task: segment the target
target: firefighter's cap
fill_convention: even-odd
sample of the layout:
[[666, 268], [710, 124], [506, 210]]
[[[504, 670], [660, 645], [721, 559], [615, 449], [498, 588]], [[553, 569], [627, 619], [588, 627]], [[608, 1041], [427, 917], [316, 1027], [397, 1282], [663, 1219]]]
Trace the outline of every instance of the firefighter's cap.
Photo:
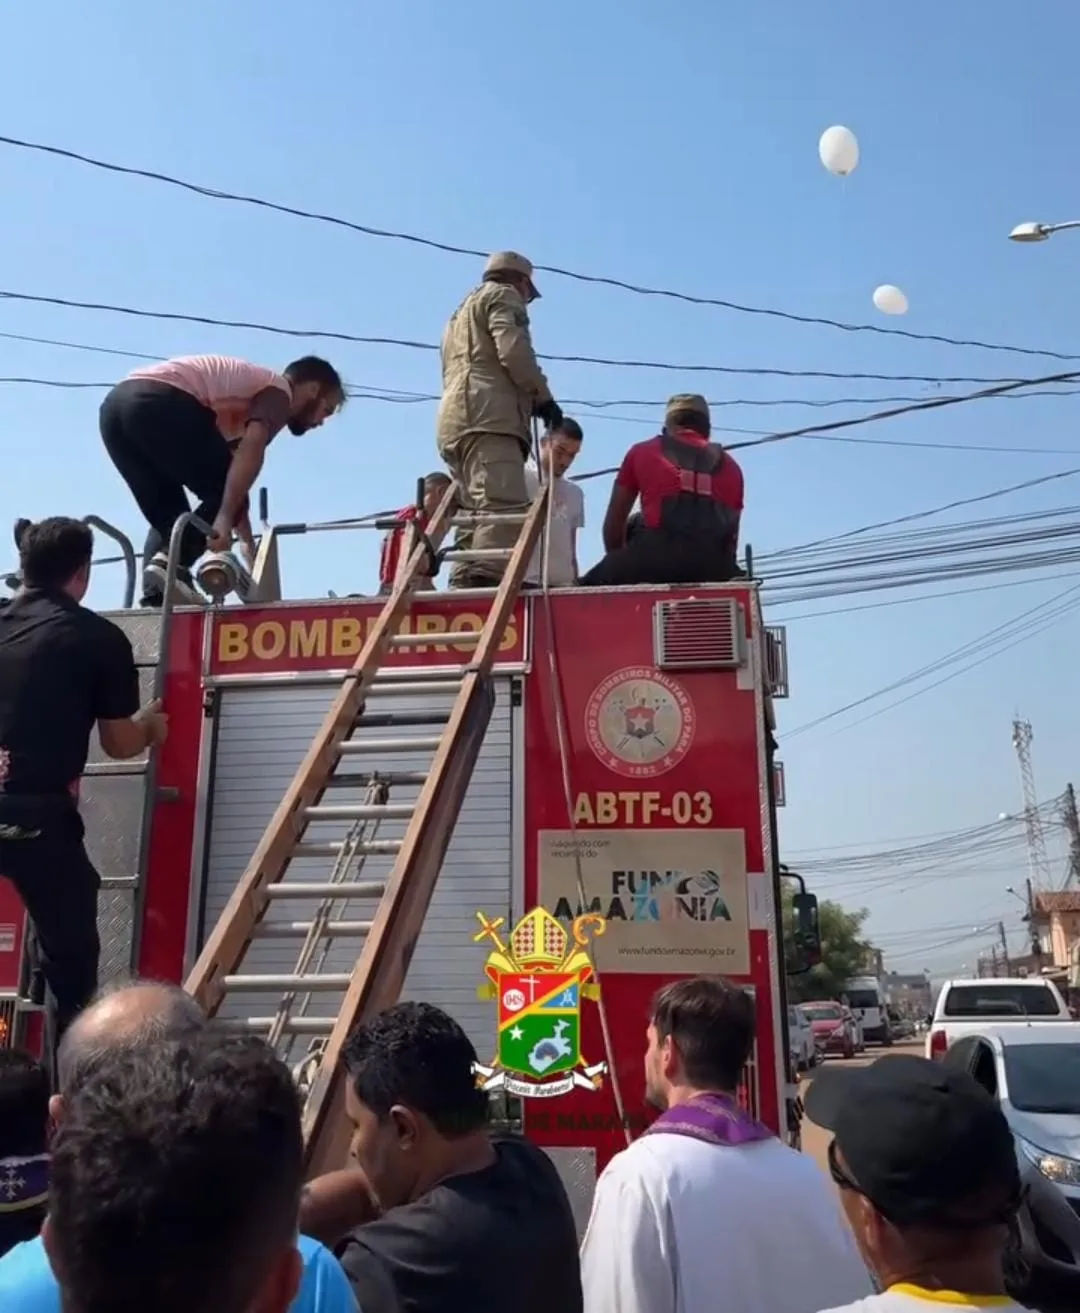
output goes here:
[[524, 277], [529, 281], [535, 298], [539, 299], [541, 293], [537, 290], [533, 277], [534, 268], [531, 262], [521, 254], [511, 251], [502, 251], [494, 253], [488, 258], [484, 270], [485, 277], [493, 273], [513, 273]]
[[707, 420], [711, 420], [709, 405], [706, 399], [698, 394], [678, 394], [673, 396], [668, 400], [665, 412], [665, 421], [669, 420], [674, 413], [689, 411], [699, 414]]

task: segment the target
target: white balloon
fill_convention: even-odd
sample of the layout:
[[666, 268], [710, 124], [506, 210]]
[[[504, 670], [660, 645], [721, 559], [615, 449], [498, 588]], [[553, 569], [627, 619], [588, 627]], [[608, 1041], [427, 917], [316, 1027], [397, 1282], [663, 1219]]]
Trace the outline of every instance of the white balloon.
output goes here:
[[891, 285], [881, 285], [873, 292], [873, 302], [876, 308], [884, 314], [895, 315], [902, 315], [908, 312], [909, 304], [906, 296], [898, 287]]
[[845, 126], [831, 126], [823, 133], [819, 141], [819, 156], [824, 167], [832, 173], [839, 176], [846, 176], [853, 172], [859, 162], [859, 146], [855, 135]]

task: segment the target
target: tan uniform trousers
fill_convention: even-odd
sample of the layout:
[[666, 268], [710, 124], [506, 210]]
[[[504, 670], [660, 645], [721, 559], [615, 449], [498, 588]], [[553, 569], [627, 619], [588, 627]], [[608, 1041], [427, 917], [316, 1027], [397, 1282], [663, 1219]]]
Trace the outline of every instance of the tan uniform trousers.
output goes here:
[[[462, 510], [485, 514], [507, 513], [519, 516], [529, 503], [525, 479], [525, 452], [519, 439], [514, 436], [484, 433], [467, 433], [439, 444], [439, 453], [462, 489]], [[512, 549], [521, 533], [521, 519], [510, 519], [506, 524], [492, 523], [459, 527], [455, 550]], [[494, 586], [501, 580], [508, 558], [483, 561], [457, 561], [453, 563], [449, 579], [450, 588]]]

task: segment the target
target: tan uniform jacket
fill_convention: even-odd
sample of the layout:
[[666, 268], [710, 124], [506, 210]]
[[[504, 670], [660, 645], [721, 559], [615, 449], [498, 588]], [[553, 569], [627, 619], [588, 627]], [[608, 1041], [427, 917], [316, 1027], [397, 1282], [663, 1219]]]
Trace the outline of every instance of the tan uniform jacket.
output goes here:
[[441, 346], [443, 391], [438, 413], [437, 436], [440, 448], [453, 447], [467, 434], [497, 434], [517, 437], [527, 445], [530, 439], [530, 420], [534, 403], [551, 400], [550, 388], [533, 349], [525, 300], [513, 287], [487, 281], [469, 293], [447, 324]]

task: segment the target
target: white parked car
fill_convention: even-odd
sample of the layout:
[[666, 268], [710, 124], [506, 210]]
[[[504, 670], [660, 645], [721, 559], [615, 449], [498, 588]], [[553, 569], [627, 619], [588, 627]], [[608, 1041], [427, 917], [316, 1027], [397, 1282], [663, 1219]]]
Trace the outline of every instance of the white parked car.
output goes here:
[[809, 1019], [799, 1006], [789, 1006], [788, 1011], [788, 1023], [789, 1045], [792, 1062], [797, 1071], [810, 1070], [818, 1065], [819, 1057], [812, 1026]]

